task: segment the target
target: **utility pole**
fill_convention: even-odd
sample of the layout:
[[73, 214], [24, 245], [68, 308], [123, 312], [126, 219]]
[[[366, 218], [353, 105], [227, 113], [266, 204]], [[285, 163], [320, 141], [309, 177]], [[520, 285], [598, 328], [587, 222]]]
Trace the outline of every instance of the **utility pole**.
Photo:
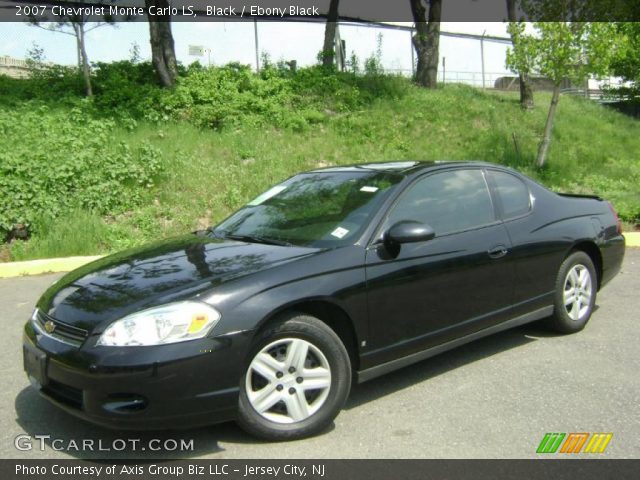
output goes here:
[[481, 53], [481, 60], [482, 82], [482, 88], [485, 89], [485, 72], [484, 51], [484, 39], [486, 32], [486, 30], [484, 30], [480, 41]]
[[446, 57], [443, 56], [442, 58], [442, 62], [443, 80], [443, 86], [445, 85], [446, 79]]
[[257, 20], [254, 16], [254, 36], [255, 46], [256, 68], [256, 72], [259, 73], [260, 71], [259, 50], [258, 29], [257, 24]]
[[415, 69], [415, 60], [414, 53], [413, 38], [414, 32], [412, 27], [409, 32], [410, 34], [410, 40], [411, 58], [412, 78], [416, 79], [415, 78], [416, 74]]

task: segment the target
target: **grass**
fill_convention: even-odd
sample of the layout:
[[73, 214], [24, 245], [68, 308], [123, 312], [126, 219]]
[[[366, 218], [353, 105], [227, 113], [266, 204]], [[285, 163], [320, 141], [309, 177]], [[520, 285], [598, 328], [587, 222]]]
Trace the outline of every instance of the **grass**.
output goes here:
[[91, 255], [108, 249], [109, 245], [106, 241], [109, 237], [109, 229], [99, 216], [81, 210], [72, 212], [69, 216], [54, 220], [50, 218], [42, 219], [40, 232], [27, 242], [21, 241], [15, 242], [11, 251], [12, 257], [17, 260], [33, 258], [51, 258], [68, 256], [70, 251], [75, 255]]
[[317, 125], [299, 132], [272, 129], [240, 128], [218, 132], [195, 127], [185, 123], [140, 123], [133, 129], [117, 129], [111, 132], [114, 142], [124, 141], [133, 146], [148, 142], [160, 150], [165, 173], [158, 186], [146, 192], [143, 206], [110, 217], [101, 217], [86, 211], [77, 211], [49, 223], [27, 242], [15, 241], [4, 249], [4, 256], [16, 260], [72, 255], [106, 253], [215, 224], [271, 185], [297, 172], [326, 165], [405, 159], [482, 160], [509, 165], [557, 190], [599, 194], [612, 201], [629, 226], [636, 224], [640, 218], [640, 122], [584, 99], [563, 96], [560, 102], [547, 166], [541, 171], [534, 166], [535, 153], [545, 119], [550, 95], [536, 92], [536, 109], [521, 111], [515, 94], [484, 91], [466, 86], [450, 85], [437, 91], [428, 91], [413, 87], [401, 100], [382, 99], [359, 111], [344, 114], [326, 112]]

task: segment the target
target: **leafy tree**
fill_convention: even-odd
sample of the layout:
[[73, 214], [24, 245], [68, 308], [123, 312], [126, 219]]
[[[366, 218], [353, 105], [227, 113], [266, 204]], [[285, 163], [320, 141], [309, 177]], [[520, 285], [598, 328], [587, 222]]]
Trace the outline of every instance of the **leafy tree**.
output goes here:
[[[113, 22], [109, 20], [98, 22], [92, 22], [89, 27], [86, 16], [83, 13], [66, 16], [59, 16], [60, 21], [46, 23], [46, 27], [32, 17], [31, 24], [39, 28], [52, 32], [69, 35], [74, 37], [76, 41], [76, 45], [78, 62], [78, 67], [82, 73], [85, 86], [85, 94], [89, 97], [93, 97], [93, 90], [91, 80], [91, 75], [90, 64], [86, 48], [86, 34], [91, 31], [109, 24], [113, 26]], [[85, 2], [76, 2], [83, 6]]]
[[384, 68], [382, 62], [382, 50], [383, 34], [379, 32], [376, 39], [376, 50], [368, 57], [364, 61], [364, 70], [366, 75], [371, 76], [378, 76], [384, 74]]
[[130, 54], [130, 61], [132, 64], [136, 64], [140, 62], [141, 60], [140, 47], [138, 43], [134, 41], [131, 45], [129, 52]]
[[565, 79], [581, 84], [591, 76], [603, 76], [609, 72], [611, 60], [618, 46], [615, 25], [610, 23], [592, 22], [534, 22], [535, 34], [525, 33], [523, 24], [511, 24], [511, 29], [517, 34], [513, 37], [517, 46], [510, 50], [507, 59], [507, 66], [515, 71], [524, 68], [535, 71], [548, 78], [553, 82], [553, 92], [542, 139], [539, 146], [536, 163], [540, 167], [544, 166], [551, 140], [551, 136], [559, 98], [561, 82]]
[[31, 48], [27, 52], [27, 57], [26, 59], [27, 65], [32, 75], [39, 70], [42, 69], [46, 59], [45, 55], [44, 50], [40, 45], [33, 41]]
[[416, 81], [418, 85], [432, 89], [437, 87], [437, 74], [439, 58], [439, 47], [440, 25], [442, 6], [442, 0], [427, 0], [429, 5], [427, 22], [427, 10], [422, 0], [410, 0], [411, 7], [416, 29], [416, 33], [413, 38], [413, 43], [417, 56]]
[[[177, 60], [176, 59], [174, 41], [171, 28], [171, 15], [148, 15], [148, 20], [150, 35], [150, 39], [152, 58], [152, 63], [161, 84], [165, 87], [170, 87], [174, 85], [178, 74]], [[150, 7], [156, 6], [158, 11], [169, 11], [169, 0], [145, 0], [145, 6], [148, 12]]]
[[329, 68], [333, 67], [335, 58], [335, 51], [334, 47], [335, 41], [336, 27], [338, 19], [338, 14], [339, 0], [331, 0], [327, 17], [322, 54], [322, 63], [325, 68]]
[[[507, 0], [507, 5], [509, 24], [508, 30], [512, 38], [512, 42], [515, 48], [526, 49], [516, 58], [529, 60], [530, 56], [526, 50], [527, 46], [527, 42], [515, 37], [520, 35], [524, 30], [518, 22], [516, 8], [517, 0]], [[529, 79], [530, 71], [530, 61], [525, 61], [518, 65], [517, 71], [519, 78], [520, 102], [521, 107], [525, 109], [534, 108], [534, 102], [533, 93]]]
[[622, 98], [636, 101], [640, 101], [640, 23], [624, 22], [617, 25], [618, 31], [621, 36], [624, 48], [619, 48], [612, 62], [611, 70], [613, 75], [621, 78], [626, 84], [623, 86], [613, 89], [613, 92]]

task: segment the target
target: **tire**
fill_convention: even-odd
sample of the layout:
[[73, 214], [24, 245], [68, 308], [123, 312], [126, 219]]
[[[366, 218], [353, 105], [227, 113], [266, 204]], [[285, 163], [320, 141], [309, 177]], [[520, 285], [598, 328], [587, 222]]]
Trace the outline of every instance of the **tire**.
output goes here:
[[269, 440], [292, 440], [311, 436], [322, 431], [328, 427], [341, 410], [349, 394], [351, 383], [351, 366], [348, 352], [340, 339], [333, 330], [317, 318], [298, 313], [292, 313], [283, 317], [276, 323], [269, 325], [257, 336], [245, 367], [245, 372], [240, 380], [238, 423], [248, 433]]
[[582, 251], [576, 251], [568, 256], [560, 266], [556, 280], [554, 302], [554, 312], [547, 322], [550, 328], [561, 333], [573, 333], [583, 330], [590, 318], [595, 304], [598, 286], [596, 270], [590, 257]]

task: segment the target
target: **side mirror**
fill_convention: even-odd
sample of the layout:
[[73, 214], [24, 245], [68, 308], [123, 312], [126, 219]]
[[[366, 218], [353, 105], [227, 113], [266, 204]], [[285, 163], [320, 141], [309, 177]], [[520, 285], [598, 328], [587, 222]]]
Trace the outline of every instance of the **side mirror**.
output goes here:
[[435, 232], [433, 228], [426, 224], [415, 221], [400, 221], [391, 226], [385, 235], [385, 243], [390, 242], [396, 244], [411, 243], [432, 240], [435, 236]]

